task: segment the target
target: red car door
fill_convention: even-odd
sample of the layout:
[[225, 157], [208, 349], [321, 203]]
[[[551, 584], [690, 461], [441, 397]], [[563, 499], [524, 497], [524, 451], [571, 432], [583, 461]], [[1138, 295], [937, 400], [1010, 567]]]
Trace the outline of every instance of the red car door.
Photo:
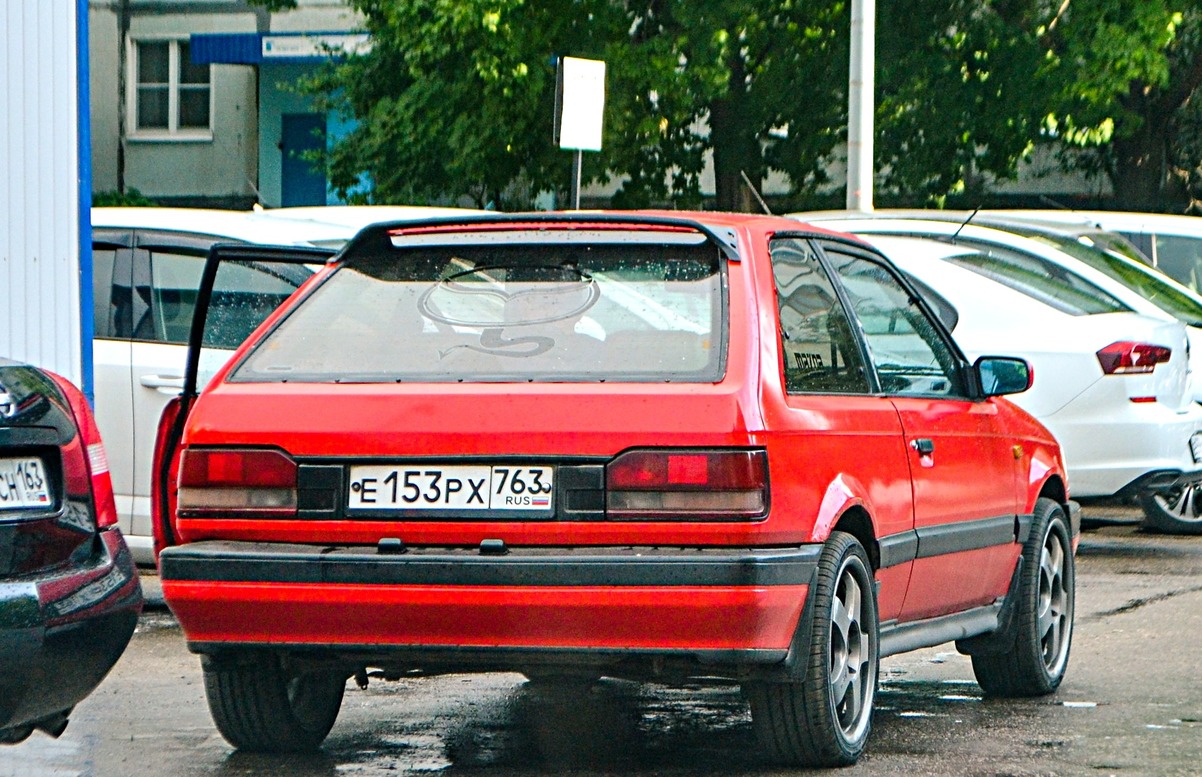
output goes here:
[[877, 570], [879, 618], [883, 621], [895, 620], [901, 611], [913, 563], [914, 529], [909, 467], [902, 424], [890, 399], [875, 392], [862, 348], [836, 288], [813, 243], [803, 237], [780, 236], [772, 242], [771, 258], [778, 311], [781, 386], [772, 385], [765, 393], [764, 404], [767, 425], [775, 432], [769, 453], [775, 469], [788, 473], [773, 511], [781, 515], [815, 515], [813, 536], [820, 539], [851, 506], [861, 506], [871, 515], [881, 551]]
[[996, 400], [972, 397], [965, 378], [966, 364], [953, 343], [918, 298], [887, 265], [866, 252], [839, 245], [827, 245], [827, 254], [842, 282], [863, 333], [881, 393], [888, 397], [898, 412], [907, 445], [913, 491], [916, 558], [899, 621], [918, 620], [991, 604], [1006, 592], [1020, 547], [1015, 543], [1017, 501], [1015, 456], [1006, 433], [1000, 426]]

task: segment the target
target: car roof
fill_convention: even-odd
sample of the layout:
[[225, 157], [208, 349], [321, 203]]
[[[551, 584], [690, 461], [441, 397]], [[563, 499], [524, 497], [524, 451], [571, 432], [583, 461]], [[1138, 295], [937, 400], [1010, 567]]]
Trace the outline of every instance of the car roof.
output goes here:
[[355, 241], [349, 244], [344, 255], [354, 255], [362, 244], [369, 251], [375, 250], [380, 239], [423, 239], [425, 243], [436, 242], [422, 233], [453, 235], [493, 232], [511, 225], [522, 230], [543, 231], [556, 227], [573, 230], [581, 226], [596, 226], [620, 230], [627, 225], [643, 230], [693, 228], [704, 233], [731, 259], [738, 259], [737, 230], [742, 229], [761, 236], [788, 233], [805, 233], [831, 236], [861, 245], [867, 245], [856, 236], [824, 226], [807, 225], [782, 216], [741, 213], [697, 211], [639, 210], [596, 210], [592, 211], [547, 211], [504, 213], [457, 212], [456, 216], [416, 222], [382, 222], [360, 232]]
[[951, 257], [979, 252], [976, 248], [951, 244], [938, 240], [921, 236], [865, 235], [863, 239], [878, 249], [899, 268], [946, 298], [963, 315], [966, 311], [970, 315], [988, 310], [1005, 310], [1016, 319], [1026, 321], [1033, 315], [1041, 317], [1062, 317], [1070, 314], [1046, 302], [972, 270], [944, 261]]
[[286, 219], [265, 219], [253, 211], [177, 208], [96, 207], [91, 210], [93, 228], [134, 229], [151, 229], [226, 238], [259, 244], [303, 245], [322, 240], [347, 239], [354, 235], [355, 229], [333, 224]]
[[[846, 214], [832, 211], [816, 215], [816, 223], [829, 224], [835, 228], [861, 234], [894, 232], [919, 236], [961, 237], [965, 240], [974, 240], [991, 243], [1029, 254], [1060, 265], [1139, 312], [1154, 316], [1171, 315], [1157, 304], [1129, 286], [1113, 278], [1063, 250], [1038, 239], [1007, 230], [1004, 224], [962, 224], [949, 219], [914, 218], [890, 214], [879, 218], [872, 214], [856, 213]], [[797, 218], [809, 218], [815, 214], [797, 214]]]
[[1045, 210], [1000, 209], [987, 211], [983, 213], [1058, 223], [1089, 223], [1103, 229], [1128, 232], [1149, 231], [1202, 238], [1202, 217], [1182, 214], [1166, 214], [1123, 211]]
[[92, 207], [92, 227], [97, 228], [153, 229], [225, 238], [259, 244], [292, 245], [342, 245], [364, 227], [372, 223], [413, 221], [434, 218], [489, 214], [485, 211], [456, 208], [405, 206], [323, 206], [239, 211], [218, 209], [139, 207]]
[[345, 226], [359, 229], [370, 224], [385, 222], [423, 220], [427, 219], [473, 215], [496, 215], [496, 211], [453, 207], [386, 205], [336, 205], [332, 206], [307, 206], [264, 209], [253, 211], [264, 218], [281, 219]]

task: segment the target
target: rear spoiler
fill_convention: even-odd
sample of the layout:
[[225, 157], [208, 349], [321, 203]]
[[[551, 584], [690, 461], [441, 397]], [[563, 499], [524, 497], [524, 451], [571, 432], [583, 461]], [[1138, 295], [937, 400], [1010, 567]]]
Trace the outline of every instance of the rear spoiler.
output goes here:
[[581, 212], [568, 214], [560, 213], [533, 213], [454, 217], [442, 217], [428, 220], [383, 222], [367, 226], [342, 248], [339, 257], [356, 256], [394, 250], [390, 238], [394, 232], [435, 228], [462, 227], [466, 230], [483, 225], [546, 226], [555, 225], [582, 226], [593, 225], [642, 227], [657, 226], [690, 230], [704, 235], [729, 261], [740, 262], [737, 237], [733, 228], [716, 228], [693, 219], [664, 216], [647, 216], [632, 214], [598, 213]]

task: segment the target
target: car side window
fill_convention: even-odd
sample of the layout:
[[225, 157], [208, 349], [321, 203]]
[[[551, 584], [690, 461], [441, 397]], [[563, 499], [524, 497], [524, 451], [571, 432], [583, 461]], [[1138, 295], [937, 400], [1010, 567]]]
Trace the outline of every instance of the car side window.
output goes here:
[[917, 301], [885, 264], [836, 250], [828, 250], [827, 255], [847, 294], [868, 345], [871, 359], [883, 391], [887, 394], [917, 396], [966, 396], [957, 356]]
[[861, 351], [846, 313], [810, 241], [791, 238], [772, 241], [771, 257], [776, 288], [786, 391], [790, 393], [869, 393], [870, 389]]
[[105, 339], [130, 339], [132, 331], [133, 301], [130, 237], [127, 233], [99, 229], [94, 232], [92, 249], [94, 337]]
[[204, 262], [201, 256], [153, 249], [150, 253], [150, 271], [149, 310], [134, 334], [137, 339], [176, 344], [187, 344], [191, 321]]
[[[205, 334], [204, 346], [234, 349], [280, 304], [292, 293], [308, 273], [303, 271], [298, 277], [284, 276], [248, 263], [234, 262], [222, 265], [215, 280]], [[136, 337], [140, 339], [173, 344], [187, 344], [192, 320], [205, 259], [201, 256], [153, 249], [150, 253], [150, 310]]]
[[93, 308], [94, 312], [93, 337], [110, 338], [114, 336], [113, 318], [115, 313], [119, 308], [118, 294], [120, 290], [114, 285], [113, 272], [117, 248], [101, 245], [94, 245], [92, 253], [93, 281]]

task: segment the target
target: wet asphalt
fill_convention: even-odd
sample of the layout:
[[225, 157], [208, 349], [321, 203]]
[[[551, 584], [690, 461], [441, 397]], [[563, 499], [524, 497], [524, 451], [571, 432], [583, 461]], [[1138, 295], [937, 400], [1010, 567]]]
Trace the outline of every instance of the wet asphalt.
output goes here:
[[[748, 708], [736, 685], [677, 688], [608, 680], [586, 688], [538, 684], [512, 673], [373, 681], [365, 692], [349, 684], [339, 719], [319, 754], [300, 758], [238, 754], [218, 735], [209, 718], [198, 659], [187, 652], [179, 628], [157, 594], [157, 579], [147, 576], [144, 581], [150, 604], [125, 655], [97, 691], [78, 707], [66, 732], [57, 741], [39, 733], [21, 745], [0, 748], [0, 777], [96, 777], [278, 775], [282, 776], [467, 775], [771, 775], [800, 773], [766, 764], [757, 755]], [[1078, 554], [1076, 629], [1066, 681], [1055, 695], [1031, 700], [986, 700], [973, 680], [971, 664], [950, 645], [885, 659], [873, 730], [864, 758], [838, 775], [1202, 775], [1202, 537], [1173, 537], [1143, 532], [1132, 509], [1090, 507]]]

